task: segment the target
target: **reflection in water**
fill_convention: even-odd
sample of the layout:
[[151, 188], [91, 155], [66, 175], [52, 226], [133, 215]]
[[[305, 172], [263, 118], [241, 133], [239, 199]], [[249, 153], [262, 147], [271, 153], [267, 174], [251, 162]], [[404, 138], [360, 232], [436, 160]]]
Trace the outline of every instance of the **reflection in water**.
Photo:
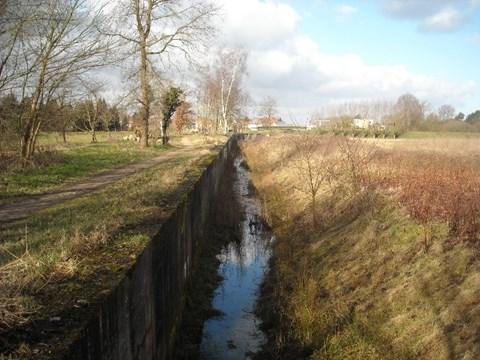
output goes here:
[[215, 293], [213, 303], [213, 307], [223, 312], [224, 316], [207, 320], [204, 325], [201, 347], [201, 359], [249, 359], [248, 354], [257, 351], [264, 341], [264, 335], [259, 328], [260, 321], [253, 312], [258, 295], [258, 291], [264, 276], [270, 254], [270, 249], [269, 245], [272, 240], [272, 235], [263, 227], [260, 204], [249, 190], [249, 172], [241, 164], [243, 160], [239, 157], [235, 160], [236, 178], [234, 184], [234, 191], [241, 205], [242, 219], [240, 226], [241, 240], [230, 242], [221, 252], [218, 257], [221, 262], [218, 272], [225, 279]]

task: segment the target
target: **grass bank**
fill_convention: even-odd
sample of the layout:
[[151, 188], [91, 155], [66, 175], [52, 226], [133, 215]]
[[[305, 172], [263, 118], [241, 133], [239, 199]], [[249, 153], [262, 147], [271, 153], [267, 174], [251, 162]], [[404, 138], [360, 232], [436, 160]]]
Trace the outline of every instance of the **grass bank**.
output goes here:
[[90, 143], [89, 134], [74, 133], [67, 135], [71, 141], [66, 144], [62, 142], [57, 142], [54, 134], [42, 134], [39, 139], [39, 149], [32, 164], [26, 168], [22, 168], [15, 162], [5, 167], [0, 177], [0, 203], [13, 202], [17, 197], [41, 193], [67, 182], [77, 180], [124, 165], [154, 156], [168, 149], [163, 147], [153, 147], [146, 149], [142, 149], [135, 142], [122, 141], [120, 133], [110, 136], [100, 132], [97, 143]]
[[[266, 215], [276, 235], [270, 273], [263, 287], [259, 308], [269, 340], [259, 359], [453, 359], [477, 359], [480, 355], [480, 345], [476, 336], [480, 318], [480, 264], [477, 244], [457, 237], [441, 219], [427, 222], [431, 243], [427, 249], [424, 244], [425, 225], [416, 219], [398, 200], [396, 188], [392, 185], [350, 193], [343, 191], [339, 183], [336, 192], [324, 191], [317, 200], [318, 212], [318, 224], [314, 226], [311, 219], [311, 204], [308, 196], [298, 190], [301, 186], [294, 162], [297, 155], [287, 138], [271, 137], [248, 141], [244, 145], [244, 151], [253, 174], [253, 181], [263, 199]], [[383, 150], [376, 160], [375, 169], [381, 164], [389, 164], [400, 170], [403, 163], [399, 161], [389, 162]], [[382, 174], [387, 178], [390, 174], [384, 166]], [[451, 159], [445, 156], [443, 166]]]
[[[64, 343], [52, 344], [58, 331], [67, 334], [84, 321], [92, 303], [97, 301], [117, 284], [153, 235], [176, 207], [181, 198], [189, 191], [207, 164], [211, 162], [217, 153], [203, 150], [191, 152], [108, 186], [103, 190], [42, 211], [21, 221], [3, 226], [1, 230], [0, 249], [0, 337], [2, 350], [18, 359], [39, 359], [48, 358], [48, 352], [55, 348], [62, 349]], [[59, 319], [53, 325], [50, 319]]]
[[14, 201], [18, 197], [41, 193], [59, 186], [68, 182], [79, 180], [93, 175], [145, 159], [151, 158], [178, 146], [225, 142], [222, 138], [208, 138], [195, 135], [176, 136], [172, 138], [170, 146], [155, 145], [145, 149], [140, 147], [137, 142], [122, 140], [125, 136], [131, 134], [127, 132], [99, 132], [97, 135], [98, 143], [90, 143], [90, 134], [74, 132], [67, 134], [68, 142], [64, 143], [57, 133], [47, 133], [41, 134], [38, 141], [39, 149], [33, 163], [26, 168], [22, 168], [14, 163], [4, 167], [0, 176], [0, 204]]

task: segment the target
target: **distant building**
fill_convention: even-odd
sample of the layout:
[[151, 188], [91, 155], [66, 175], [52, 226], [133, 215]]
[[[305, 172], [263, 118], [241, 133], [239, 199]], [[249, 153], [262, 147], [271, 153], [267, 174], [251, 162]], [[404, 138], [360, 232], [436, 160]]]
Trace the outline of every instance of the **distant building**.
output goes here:
[[277, 118], [276, 118], [274, 123], [270, 126], [275, 127], [288, 127], [292, 126], [288, 124], [279, 117]]
[[281, 117], [276, 116], [273, 116], [269, 117], [260, 117], [256, 118], [254, 122], [259, 126], [262, 127], [281, 127], [286, 126], [285, 122], [281, 119]]
[[308, 129], [323, 128], [327, 128], [331, 127], [332, 123], [333, 122], [329, 119], [312, 119], [308, 125], [305, 127]]
[[354, 127], [362, 129], [367, 129], [374, 125], [376, 122], [376, 121], [372, 119], [368, 119], [356, 118], [354, 120], [353, 118], [353, 123]]

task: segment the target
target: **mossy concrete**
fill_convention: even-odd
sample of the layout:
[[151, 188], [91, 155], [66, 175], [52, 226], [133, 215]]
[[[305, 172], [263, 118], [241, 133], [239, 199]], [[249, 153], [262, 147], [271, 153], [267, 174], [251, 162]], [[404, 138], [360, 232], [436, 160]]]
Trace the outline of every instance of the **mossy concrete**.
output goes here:
[[209, 229], [213, 228], [212, 223], [230, 212], [224, 210], [230, 205], [222, 201], [226, 188], [225, 183], [226, 173], [238, 150], [238, 137], [232, 137], [220, 153], [218, 157], [204, 172], [192, 190], [138, 258], [135, 264], [120, 283], [99, 306], [95, 315], [71, 346], [65, 358], [74, 360], [107, 359], [136, 359], [149, 360], [168, 359], [173, 350], [177, 329], [180, 323], [184, 303], [186, 287], [192, 276], [192, 270], [200, 249], [209, 241]]

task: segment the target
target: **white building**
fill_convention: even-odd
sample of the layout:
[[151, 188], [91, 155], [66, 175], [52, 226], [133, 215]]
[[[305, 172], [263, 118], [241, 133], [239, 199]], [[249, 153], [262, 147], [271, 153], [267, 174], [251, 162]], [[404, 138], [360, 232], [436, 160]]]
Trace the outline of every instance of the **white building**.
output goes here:
[[357, 128], [363, 129], [367, 129], [374, 125], [375, 124], [375, 120], [371, 119], [367, 119], [355, 118], [353, 121], [353, 125]]

